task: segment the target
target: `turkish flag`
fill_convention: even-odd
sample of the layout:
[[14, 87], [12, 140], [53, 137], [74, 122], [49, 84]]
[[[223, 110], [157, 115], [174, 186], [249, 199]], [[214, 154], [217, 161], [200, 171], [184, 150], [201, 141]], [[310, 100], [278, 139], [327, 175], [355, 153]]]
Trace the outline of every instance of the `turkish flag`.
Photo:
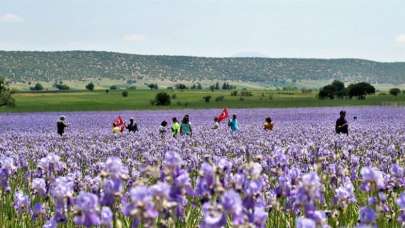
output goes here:
[[121, 128], [121, 132], [123, 132], [125, 128], [125, 122], [122, 118], [121, 116], [118, 116], [114, 121], [115, 126]]
[[223, 108], [225, 109], [221, 112], [223, 113], [220, 113], [218, 117], [217, 117], [219, 122], [220, 122], [228, 118], [229, 116], [227, 108]]

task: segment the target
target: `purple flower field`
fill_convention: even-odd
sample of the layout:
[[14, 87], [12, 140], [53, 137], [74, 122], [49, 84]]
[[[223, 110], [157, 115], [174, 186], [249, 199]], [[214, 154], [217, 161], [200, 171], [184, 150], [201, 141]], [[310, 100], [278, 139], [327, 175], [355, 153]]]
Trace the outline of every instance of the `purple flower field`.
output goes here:
[[[124, 227], [356, 227], [404, 227], [405, 221], [405, 109], [393, 107], [364, 107], [360, 108], [346, 108], [349, 125], [349, 136], [334, 134], [334, 124], [339, 115], [340, 108], [262, 109], [230, 110], [230, 114], [237, 114], [241, 131], [232, 135], [224, 122], [218, 130], [212, 130], [213, 118], [222, 110], [203, 110], [115, 112], [44, 113], [0, 114], [0, 223], [2, 227], [73, 227], [81, 226]], [[193, 136], [173, 138], [169, 132], [162, 139], [158, 130], [160, 122], [165, 120], [171, 123], [171, 117], [181, 118], [185, 114], [189, 114], [193, 128]], [[140, 131], [134, 134], [112, 135], [111, 123], [118, 114], [127, 119], [134, 117], [139, 126]], [[63, 138], [56, 134], [56, 122], [60, 114], [64, 114], [69, 125]], [[266, 116], [271, 116], [276, 126], [271, 133], [261, 129]]]

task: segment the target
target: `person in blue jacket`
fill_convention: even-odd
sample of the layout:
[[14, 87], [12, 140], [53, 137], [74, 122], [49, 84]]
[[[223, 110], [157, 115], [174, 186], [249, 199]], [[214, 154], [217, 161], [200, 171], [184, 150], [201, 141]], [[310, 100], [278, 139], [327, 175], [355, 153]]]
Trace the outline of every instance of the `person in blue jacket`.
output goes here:
[[233, 118], [228, 121], [228, 126], [230, 127], [231, 131], [231, 132], [235, 132], [239, 131], [239, 126], [238, 122], [237, 117], [235, 114], [231, 117]]

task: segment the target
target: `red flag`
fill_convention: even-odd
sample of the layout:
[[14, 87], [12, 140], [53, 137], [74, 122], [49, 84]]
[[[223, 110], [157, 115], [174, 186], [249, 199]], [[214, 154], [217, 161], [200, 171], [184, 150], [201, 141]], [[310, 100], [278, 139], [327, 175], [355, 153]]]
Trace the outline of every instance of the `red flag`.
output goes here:
[[123, 132], [125, 128], [125, 122], [122, 118], [121, 116], [118, 116], [114, 121], [115, 126], [121, 128], [121, 132]]
[[224, 108], [224, 110], [219, 115], [217, 118], [218, 118], [218, 122], [220, 122], [228, 118], [229, 116], [227, 108]]

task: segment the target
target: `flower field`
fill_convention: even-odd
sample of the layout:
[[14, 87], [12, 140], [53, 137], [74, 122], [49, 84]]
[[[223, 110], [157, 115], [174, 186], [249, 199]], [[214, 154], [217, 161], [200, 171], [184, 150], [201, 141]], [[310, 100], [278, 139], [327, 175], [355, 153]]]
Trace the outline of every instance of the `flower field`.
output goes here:
[[[65, 113], [66, 119], [70, 125], [63, 137], [56, 135], [56, 121], [60, 113], [42, 113], [0, 114], [0, 227], [58, 227], [96, 226], [113, 227], [357, 227], [404, 227], [405, 220], [405, 109], [392, 107], [346, 108], [350, 136], [336, 135], [333, 130], [340, 108], [266, 109], [230, 110], [238, 115], [241, 131], [232, 135], [225, 124], [218, 130], [211, 130], [213, 118], [220, 110], [194, 111], [91, 112]], [[162, 138], [157, 131], [161, 120], [170, 121], [175, 115], [179, 120], [185, 114], [189, 114], [193, 128], [193, 136], [174, 138], [169, 134]], [[139, 125], [140, 131], [134, 134], [112, 135], [111, 123], [118, 114], [128, 119], [133, 116]], [[266, 116], [271, 116], [275, 124], [275, 131], [267, 132], [261, 128]]]

